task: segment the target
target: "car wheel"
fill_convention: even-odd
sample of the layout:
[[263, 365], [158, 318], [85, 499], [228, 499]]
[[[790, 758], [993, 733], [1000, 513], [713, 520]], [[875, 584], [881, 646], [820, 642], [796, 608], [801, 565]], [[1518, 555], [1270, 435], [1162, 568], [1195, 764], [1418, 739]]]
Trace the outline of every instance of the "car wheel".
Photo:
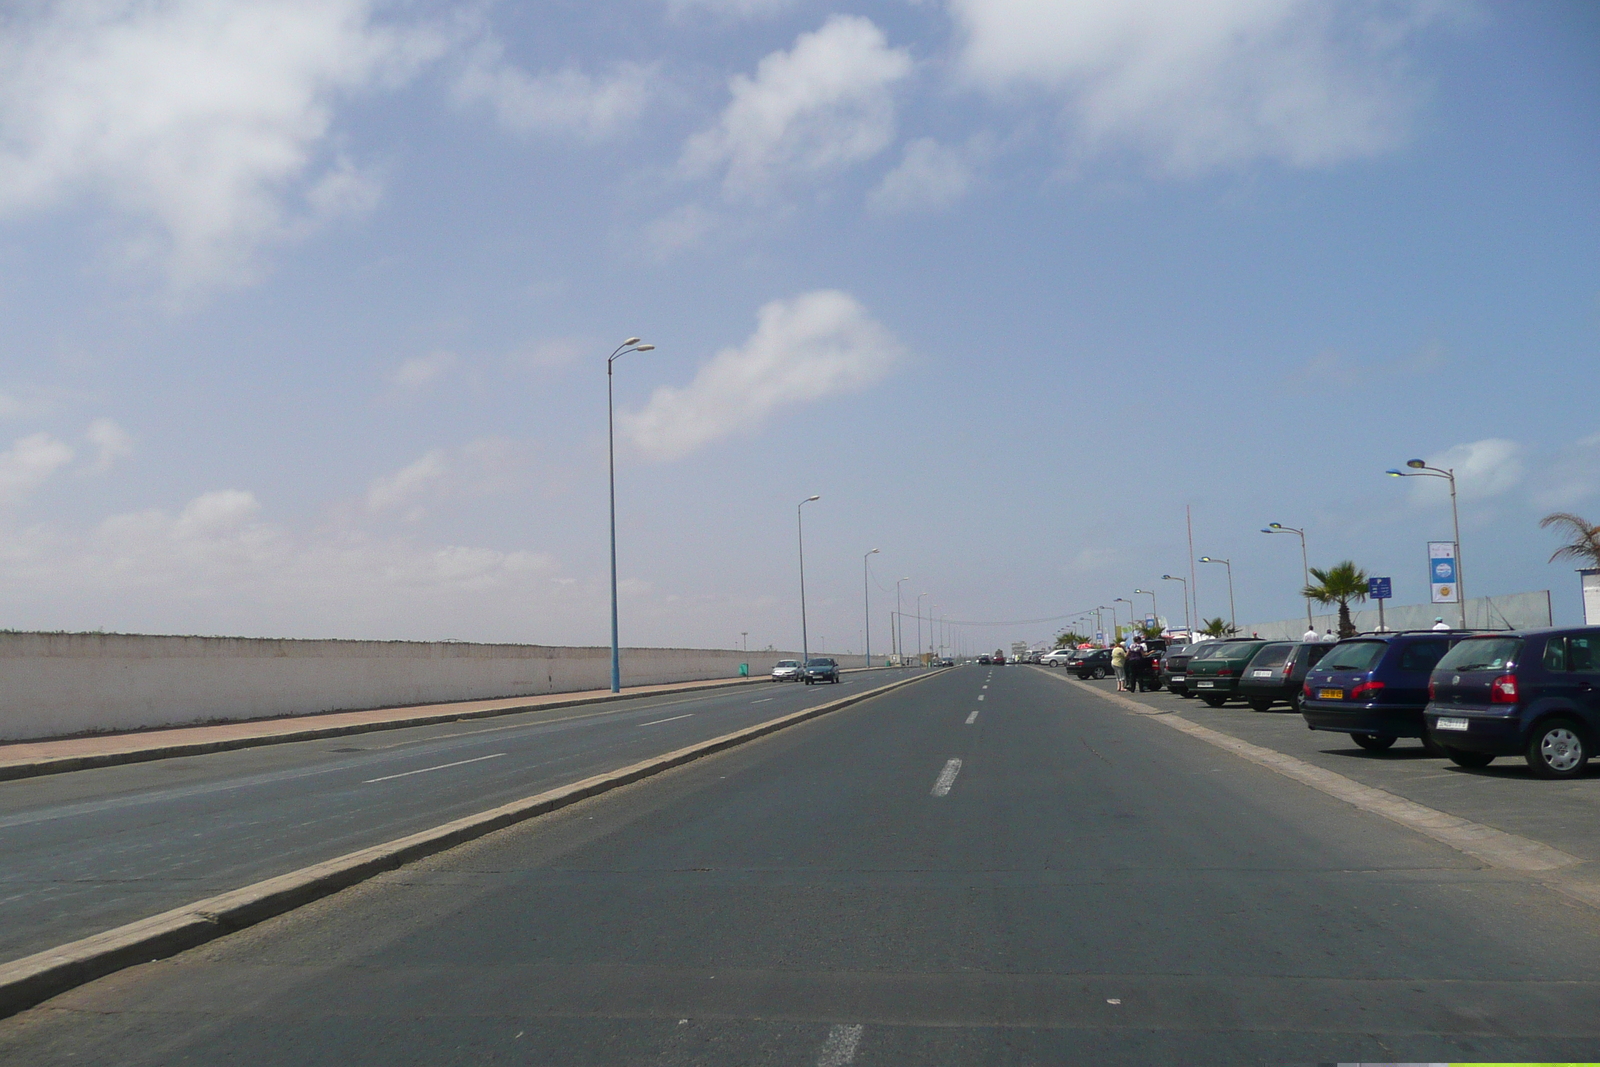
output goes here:
[[1212, 694], [1208, 694], [1201, 697], [1203, 701], [1208, 707], [1215, 708], [1220, 708], [1228, 701], [1226, 696]]
[[1102, 680], [1108, 675], [1104, 667], [1096, 667], [1092, 673], [1093, 678], [1097, 680]]
[[1569, 720], [1553, 719], [1538, 725], [1530, 738], [1525, 758], [1530, 768], [1536, 776], [1548, 779], [1566, 779], [1580, 776], [1588, 758], [1587, 747], [1576, 725]]
[[1249, 701], [1249, 706], [1254, 710], [1258, 712], [1265, 712], [1269, 711], [1273, 703], [1271, 700], [1259, 699], [1253, 699]]
[[1480, 769], [1488, 766], [1494, 760], [1495, 756], [1483, 753], [1466, 751], [1444, 746], [1447, 757], [1458, 766], [1470, 769]]
[[1394, 744], [1395, 736], [1369, 733], [1353, 733], [1352, 738], [1359, 746], [1368, 751], [1378, 752], [1386, 750]]

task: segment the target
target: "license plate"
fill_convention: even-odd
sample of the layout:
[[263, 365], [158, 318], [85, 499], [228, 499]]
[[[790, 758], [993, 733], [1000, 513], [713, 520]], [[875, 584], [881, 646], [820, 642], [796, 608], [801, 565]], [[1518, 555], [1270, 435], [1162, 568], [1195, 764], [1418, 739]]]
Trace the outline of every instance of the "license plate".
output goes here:
[[1214, 683], [1210, 681], [1196, 681], [1195, 686], [1201, 688], [1206, 688], [1213, 687]]
[[1256, 670], [1252, 672], [1252, 676], [1258, 678], [1268, 678], [1272, 677], [1274, 672], [1270, 670]]
[[1468, 720], [1464, 718], [1448, 717], [1440, 717], [1435, 721], [1435, 730], [1467, 731], [1469, 727]]
[[1328, 689], [1319, 689], [1318, 694], [1319, 699], [1330, 700], [1342, 700], [1345, 692], [1341, 689]]
[[1186, 675], [1180, 673], [1178, 674], [1172, 674], [1170, 679], [1174, 682], [1184, 682], [1186, 679]]

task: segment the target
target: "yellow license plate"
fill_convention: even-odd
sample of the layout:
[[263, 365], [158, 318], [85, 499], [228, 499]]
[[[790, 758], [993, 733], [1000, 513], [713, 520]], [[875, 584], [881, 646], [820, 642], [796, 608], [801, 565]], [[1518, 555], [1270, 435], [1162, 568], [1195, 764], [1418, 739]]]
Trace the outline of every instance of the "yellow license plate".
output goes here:
[[1319, 699], [1330, 700], [1342, 700], [1345, 692], [1341, 689], [1320, 689], [1318, 693]]

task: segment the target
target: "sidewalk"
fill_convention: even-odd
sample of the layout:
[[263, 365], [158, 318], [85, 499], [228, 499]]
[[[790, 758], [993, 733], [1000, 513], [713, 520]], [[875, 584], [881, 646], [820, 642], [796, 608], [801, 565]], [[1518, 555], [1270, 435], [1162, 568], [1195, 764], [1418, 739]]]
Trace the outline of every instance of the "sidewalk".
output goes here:
[[0, 780], [5, 780], [220, 751], [511, 714], [526, 711], [567, 707], [649, 695], [769, 683], [767, 676], [631, 687], [615, 695], [609, 689], [474, 701], [326, 713], [31, 742], [0, 743]]

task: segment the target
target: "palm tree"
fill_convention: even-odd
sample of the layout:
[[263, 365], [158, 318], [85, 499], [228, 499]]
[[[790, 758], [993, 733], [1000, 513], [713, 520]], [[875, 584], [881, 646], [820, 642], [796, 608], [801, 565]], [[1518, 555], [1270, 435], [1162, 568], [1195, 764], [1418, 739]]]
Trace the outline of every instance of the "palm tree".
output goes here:
[[1316, 584], [1307, 585], [1301, 594], [1319, 604], [1328, 605], [1337, 603], [1339, 608], [1339, 634], [1341, 638], [1353, 636], [1356, 631], [1349, 612], [1349, 601], [1364, 601], [1368, 594], [1368, 575], [1347, 559], [1326, 570], [1310, 567], [1310, 573]]
[[1216, 638], [1231, 636], [1232, 630], [1227, 621], [1221, 617], [1205, 620], [1200, 633]]
[[1565, 529], [1570, 539], [1552, 554], [1550, 562], [1565, 558], [1577, 560], [1588, 566], [1600, 567], [1600, 525], [1591, 525], [1583, 518], [1573, 513], [1551, 513], [1540, 521], [1540, 528], [1556, 527]]

